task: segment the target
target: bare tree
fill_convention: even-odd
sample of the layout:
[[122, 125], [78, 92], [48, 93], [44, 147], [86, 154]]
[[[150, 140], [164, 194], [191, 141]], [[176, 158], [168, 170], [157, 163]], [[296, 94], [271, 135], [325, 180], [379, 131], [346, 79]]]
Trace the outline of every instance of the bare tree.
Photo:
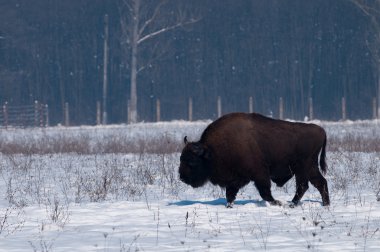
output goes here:
[[176, 10], [169, 8], [169, 4], [174, 5], [174, 1], [164, 0], [157, 1], [141, 0], [122, 0], [120, 7], [120, 18], [122, 33], [122, 44], [126, 46], [130, 52], [130, 98], [128, 118], [129, 122], [133, 123], [137, 122], [138, 115], [137, 112], [137, 79], [138, 73], [162, 55], [163, 52], [153, 54], [149, 60], [145, 64], [140, 63], [139, 50], [142, 44], [174, 29], [188, 25], [199, 21], [198, 17], [191, 16], [185, 8], [178, 7]]
[[377, 72], [378, 77], [377, 84], [377, 117], [380, 118], [380, 0], [349, 0], [352, 2], [369, 18], [372, 28], [373, 34], [370, 34], [366, 41], [368, 48], [372, 55], [374, 66]]

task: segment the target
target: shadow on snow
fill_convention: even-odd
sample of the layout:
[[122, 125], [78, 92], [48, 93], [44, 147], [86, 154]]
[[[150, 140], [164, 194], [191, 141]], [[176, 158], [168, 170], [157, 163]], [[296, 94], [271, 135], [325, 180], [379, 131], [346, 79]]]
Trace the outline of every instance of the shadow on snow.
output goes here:
[[[176, 202], [172, 202], [167, 205], [171, 206], [173, 205], [178, 206], [187, 206], [196, 204], [211, 205], [215, 206], [220, 205], [224, 205], [224, 207], [227, 203], [226, 199], [224, 198], [220, 198], [218, 199], [207, 201], [198, 201], [184, 200]], [[261, 207], [265, 207], [266, 206], [266, 202], [262, 200], [236, 200], [234, 203], [234, 205], [239, 205], [254, 204]]]
[[[168, 206], [186, 206], [198, 204], [206, 205], [210, 205], [215, 206], [222, 205], [226, 206], [227, 202], [225, 198], [220, 198], [218, 199], [206, 201], [202, 201], [194, 200], [195, 201], [189, 200], [184, 200], [176, 202], [172, 202], [168, 203]], [[267, 206], [267, 202], [263, 200], [236, 200], [233, 205], [239, 205], [254, 204], [259, 207], [265, 207]], [[305, 203], [319, 203], [322, 207], [322, 202], [318, 200], [308, 199], [306, 199], [302, 201], [297, 205], [301, 205]], [[287, 206], [292, 204], [290, 200], [285, 203], [283, 201], [283, 206]]]

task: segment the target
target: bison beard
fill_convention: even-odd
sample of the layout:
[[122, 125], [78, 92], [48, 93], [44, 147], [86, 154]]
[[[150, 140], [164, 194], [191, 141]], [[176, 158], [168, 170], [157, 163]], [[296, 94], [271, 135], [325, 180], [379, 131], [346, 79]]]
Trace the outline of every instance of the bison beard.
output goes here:
[[325, 206], [330, 204], [327, 184], [318, 167], [318, 156], [320, 156], [319, 164], [322, 172], [326, 172], [325, 154], [326, 140], [326, 134], [323, 128], [313, 124], [295, 123], [271, 119], [258, 114], [232, 113], [220, 118], [212, 123], [206, 128], [198, 142], [188, 142], [186, 136], [184, 140], [185, 146], [181, 154], [179, 172], [181, 181], [193, 187], [201, 187], [208, 181], [216, 185], [226, 188], [227, 207], [231, 207], [240, 188], [253, 181], [262, 198], [272, 204], [277, 205], [282, 204], [273, 198], [271, 191], [271, 181], [281, 187], [294, 176], [296, 180], [296, 192], [292, 201], [294, 205], [298, 204], [308, 188], [309, 181], [317, 188], [321, 195], [322, 201]]

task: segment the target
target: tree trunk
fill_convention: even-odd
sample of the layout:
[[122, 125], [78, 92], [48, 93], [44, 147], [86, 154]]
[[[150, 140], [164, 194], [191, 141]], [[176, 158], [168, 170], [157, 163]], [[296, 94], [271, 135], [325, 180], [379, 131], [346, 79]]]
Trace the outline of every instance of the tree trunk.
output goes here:
[[378, 81], [377, 96], [377, 119], [380, 119], [380, 66], [379, 64], [378, 73]]
[[130, 118], [128, 118], [130, 124], [131, 123], [136, 123], [137, 121], [137, 67], [138, 67], [137, 63], [138, 43], [139, 35], [138, 31], [139, 21], [139, 7], [140, 1], [136, 0], [138, 1], [134, 1], [134, 5], [133, 30], [132, 40], [131, 67], [131, 78], [130, 101], [130, 115], [129, 113]]
[[107, 96], [108, 76], [108, 38], [109, 34], [108, 29], [109, 31], [108, 22], [108, 17], [107, 13], [104, 17], [104, 30], [105, 28], [104, 37], [104, 46], [103, 65], [103, 118], [102, 122], [105, 126], [106, 125], [108, 120], [107, 117]]

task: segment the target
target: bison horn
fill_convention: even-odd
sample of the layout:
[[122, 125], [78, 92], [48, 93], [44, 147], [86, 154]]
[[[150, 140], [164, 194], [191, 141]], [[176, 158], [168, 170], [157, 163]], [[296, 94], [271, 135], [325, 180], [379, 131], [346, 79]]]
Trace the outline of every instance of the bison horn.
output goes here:
[[188, 144], [187, 136], [185, 136], [184, 139], [184, 143], [187, 144]]

